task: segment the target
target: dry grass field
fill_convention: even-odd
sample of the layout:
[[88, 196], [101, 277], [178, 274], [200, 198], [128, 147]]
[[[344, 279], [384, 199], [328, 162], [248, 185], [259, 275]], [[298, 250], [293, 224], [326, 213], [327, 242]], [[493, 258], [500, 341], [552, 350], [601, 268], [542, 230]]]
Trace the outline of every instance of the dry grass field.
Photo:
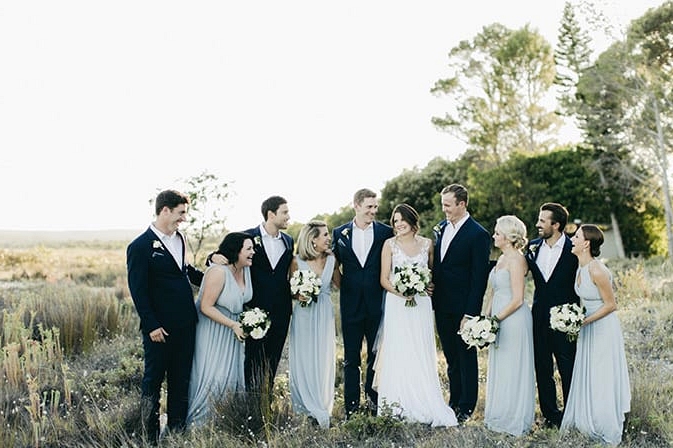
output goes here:
[[[2, 352], [0, 395], [0, 447], [144, 447], [138, 416], [139, 388], [142, 375], [142, 351], [135, 312], [126, 286], [125, 246], [128, 241], [101, 238], [41, 240], [37, 238], [5, 240], [0, 231], [0, 345]], [[536, 425], [529, 435], [517, 438], [491, 432], [483, 426], [483, 413], [487, 351], [480, 351], [481, 396], [473, 419], [460, 428], [435, 428], [403, 422], [390, 415], [344, 419], [341, 372], [337, 369], [336, 400], [332, 426], [324, 431], [291, 411], [286, 369], [281, 368], [270, 409], [256, 409], [245, 396], [229, 396], [218, 403], [218, 411], [207, 425], [182, 435], [171, 435], [161, 440], [161, 447], [298, 447], [317, 446], [342, 447], [522, 447], [546, 446], [591, 447], [597, 444], [576, 433], [562, 433]], [[622, 447], [670, 447], [673, 440], [673, 268], [667, 260], [607, 260], [615, 278], [620, 318], [625, 335], [632, 390], [631, 412], [627, 417]], [[441, 380], [446, 386], [445, 365], [438, 364]], [[533, 285], [526, 285], [529, 295]]]

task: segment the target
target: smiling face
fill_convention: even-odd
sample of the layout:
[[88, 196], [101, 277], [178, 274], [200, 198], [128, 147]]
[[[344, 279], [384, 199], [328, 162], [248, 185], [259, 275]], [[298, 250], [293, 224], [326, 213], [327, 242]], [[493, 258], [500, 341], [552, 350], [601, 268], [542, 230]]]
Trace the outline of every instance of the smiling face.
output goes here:
[[465, 216], [466, 212], [466, 203], [463, 201], [458, 202], [453, 192], [449, 192], [441, 195], [441, 204], [443, 212], [445, 213], [446, 219], [455, 225], [461, 219]]
[[585, 238], [583, 232], [580, 227], [575, 233], [571, 239], [572, 247], [572, 253], [577, 256], [581, 254], [583, 250], [589, 247], [589, 242]]
[[278, 208], [276, 212], [270, 212], [270, 220], [273, 225], [276, 229], [287, 229], [289, 220], [290, 220], [289, 209], [287, 204], [281, 204]]
[[403, 236], [413, 231], [412, 226], [406, 221], [405, 221], [400, 212], [396, 212], [393, 216], [393, 225], [396, 235]]
[[559, 223], [553, 223], [552, 212], [547, 210], [540, 211], [536, 227], [538, 229], [538, 233], [541, 238], [546, 240], [550, 238], [555, 235], [558, 231]]
[[168, 235], [172, 235], [176, 231], [177, 231], [181, 223], [185, 221], [187, 217], [187, 208], [186, 204], [180, 204], [172, 209], [166, 206], [164, 206], [157, 218], [157, 228]]
[[365, 197], [361, 204], [354, 204], [355, 214], [355, 221], [358, 226], [366, 226], [373, 222], [375, 219], [378, 208], [378, 203], [377, 198], [373, 197]]
[[245, 239], [242, 247], [238, 255], [238, 260], [235, 264], [237, 267], [250, 266], [252, 265], [252, 260], [255, 252], [254, 250], [253, 243], [252, 239]]
[[314, 244], [315, 250], [320, 253], [326, 252], [330, 249], [331, 245], [331, 237], [327, 226], [322, 226], [318, 228], [318, 232], [319, 230], [318, 236], [312, 239], [312, 244]]

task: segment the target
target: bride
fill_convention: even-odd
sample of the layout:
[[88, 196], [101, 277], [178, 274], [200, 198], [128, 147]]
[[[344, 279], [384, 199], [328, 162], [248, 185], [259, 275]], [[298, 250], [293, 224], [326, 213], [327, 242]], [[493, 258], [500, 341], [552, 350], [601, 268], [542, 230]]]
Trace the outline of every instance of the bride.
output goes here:
[[402, 296], [395, 288], [392, 281], [395, 267], [417, 263], [422, 266], [432, 268], [432, 245], [429, 239], [418, 235], [418, 213], [408, 204], [400, 204], [394, 208], [390, 222], [396, 235], [387, 240], [382, 248], [381, 267], [381, 283], [386, 291], [384, 313], [377, 338], [377, 353], [375, 365], [374, 387], [378, 390], [378, 415], [391, 411], [408, 421], [429, 424], [433, 426], [457, 426], [457, 421], [454, 412], [445, 402], [437, 371], [437, 360], [431, 299], [428, 295]]

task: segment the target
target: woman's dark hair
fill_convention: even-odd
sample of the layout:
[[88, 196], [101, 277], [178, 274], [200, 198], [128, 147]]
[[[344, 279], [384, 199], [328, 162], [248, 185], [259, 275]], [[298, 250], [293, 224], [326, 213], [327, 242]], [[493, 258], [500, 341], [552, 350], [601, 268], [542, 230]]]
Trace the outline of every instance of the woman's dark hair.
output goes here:
[[583, 224], [580, 228], [582, 231], [585, 240], [590, 242], [590, 252], [593, 257], [598, 257], [600, 254], [600, 248], [604, 241], [604, 235], [602, 231], [596, 225], [590, 224]]
[[403, 203], [396, 206], [391, 213], [390, 224], [393, 228], [395, 227], [394, 222], [394, 216], [396, 213], [400, 213], [402, 220], [408, 223], [411, 227], [414, 233], [419, 230], [419, 216], [416, 210], [408, 204]]
[[242, 232], [229, 232], [224, 238], [220, 244], [216, 252], [222, 255], [233, 265], [238, 261], [238, 257], [243, 247], [244, 241], [248, 239], [252, 241], [252, 237], [250, 234]]

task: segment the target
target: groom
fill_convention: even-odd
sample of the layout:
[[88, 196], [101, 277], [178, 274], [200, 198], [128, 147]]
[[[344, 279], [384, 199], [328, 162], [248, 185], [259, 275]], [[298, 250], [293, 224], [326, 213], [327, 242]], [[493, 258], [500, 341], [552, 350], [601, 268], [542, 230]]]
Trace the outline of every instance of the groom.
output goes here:
[[184, 430], [188, 406], [188, 389], [194, 349], [197, 315], [191, 283], [199, 286], [203, 277], [202, 273], [186, 263], [184, 236], [178, 231], [179, 225], [185, 221], [189, 200], [187, 196], [174, 190], [165, 190], [158, 194], [155, 201], [156, 219], [146, 231], [129, 244], [126, 251], [128, 285], [140, 322], [144, 352], [144, 373], [141, 385], [141, 421], [149, 443], [156, 443], [159, 435], [159, 417], [161, 384], [167, 376], [167, 409], [169, 430]]
[[532, 308], [533, 326], [534, 359], [540, 409], [545, 419], [545, 426], [560, 428], [563, 412], [557, 408], [556, 384], [554, 378], [554, 358], [561, 378], [564, 406], [567, 401], [575, 357], [576, 343], [568, 341], [565, 334], [550, 329], [550, 308], [565, 303], [579, 303], [579, 299], [574, 290], [575, 277], [578, 266], [578, 258], [571, 253], [572, 243], [564, 233], [569, 214], [563, 205], [556, 203], [545, 203], [540, 207], [537, 226], [539, 237], [529, 242], [526, 254], [526, 260], [534, 281], [535, 289]]
[[488, 233], [467, 211], [468, 199], [468, 191], [463, 185], [453, 184], [444, 188], [441, 192], [441, 204], [446, 218], [435, 227], [436, 239], [432, 277], [434, 284], [432, 299], [437, 330], [446, 361], [449, 380], [450, 396], [449, 405], [453, 408], [460, 423], [465, 422], [471, 415], [475, 408], [478, 394], [478, 368], [476, 347], [469, 348], [458, 334], [467, 319], [480, 314], [488, 276], [491, 239]]
[[391, 227], [375, 220], [378, 205], [376, 193], [368, 189], [360, 189], [354, 194], [353, 205], [356, 214], [353, 220], [334, 229], [332, 237], [334, 256], [341, 266], [342, 276], [340, 288], [340, 308], [344, 349], [344, 399], [347, 419], [359, 409], [361, 374], [360, 370], [363, 339], [367, 341], [367, 367], [365, 383], [365, 393], [368, 398], [369, 411], [375, 414], [378, 398], [376, 391], [372, 388], [374, 357], [373, 349], [382, 313], [383, 289], [380, 282], [381, 254], [384, 241], [394, 235]]

